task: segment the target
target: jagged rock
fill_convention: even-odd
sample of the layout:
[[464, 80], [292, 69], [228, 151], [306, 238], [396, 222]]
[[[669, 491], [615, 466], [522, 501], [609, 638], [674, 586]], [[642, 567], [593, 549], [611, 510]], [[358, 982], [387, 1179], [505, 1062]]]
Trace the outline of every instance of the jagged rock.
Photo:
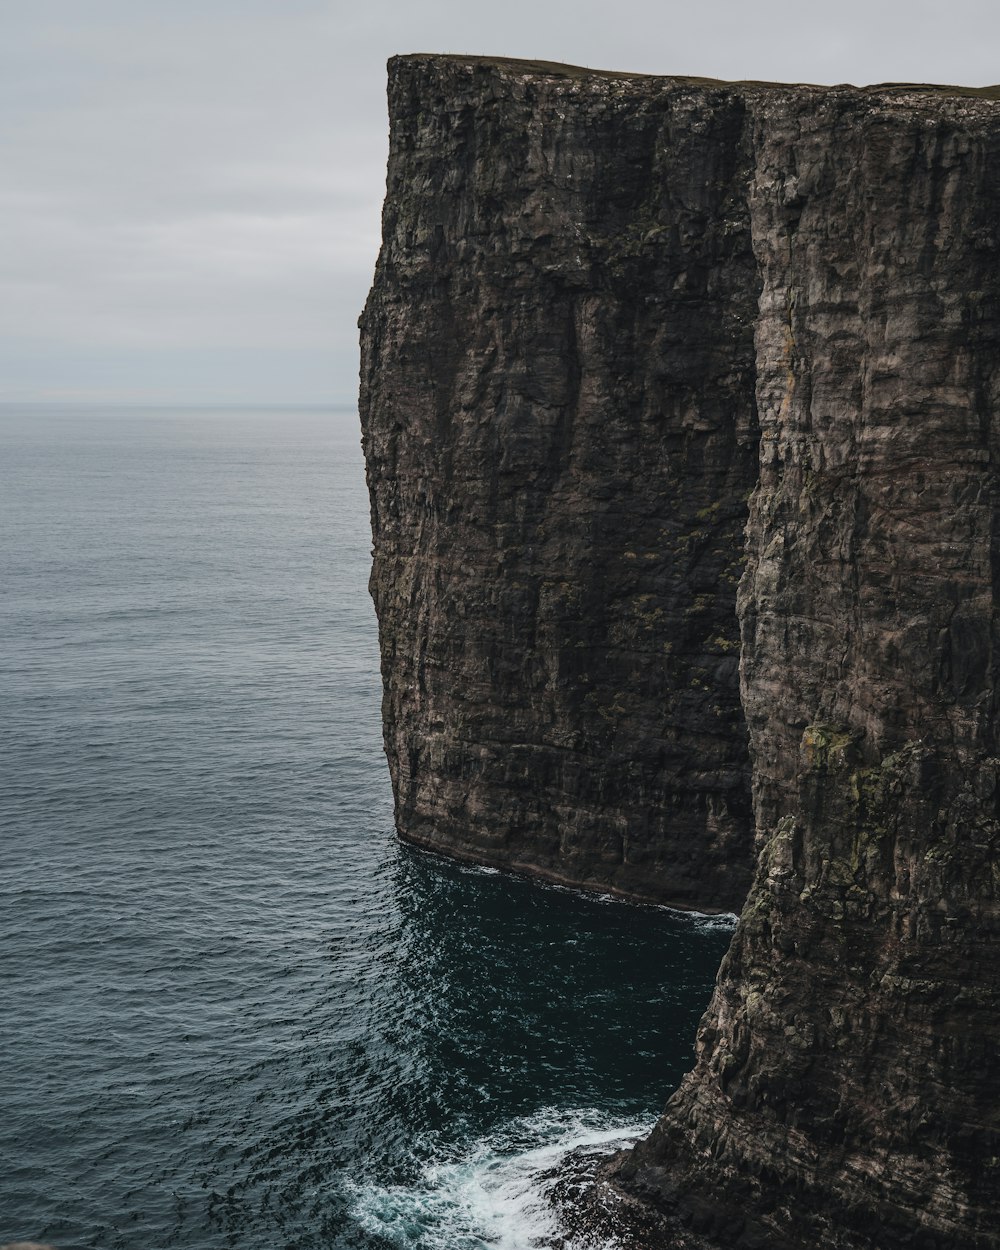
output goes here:
[[[996, 1250], [1000, 1245], [1000, 846], [997, 681], [1000, 533], [996, 471], [1000, 405], [1000, 102], [997, 93], [901, 86], [860, 89], [700, 83], [458, 58], [406, 58], [391, 63], [392, 146], [385, 245], [364, 324], [363, 409], [376, 545], [374, 575], [386, 678], [386, 739], [403, 835], [457, 854], [660, 898], [720, 906], [742, 893], [746, 849], [744, 731], [749, 737], [758, 862], [741, 921], [698, 1036], [697, 1061], [650, 1137], [573, 1192], [578, 1220], [632, 1227], [630, 1245], [689, 1250]], [[737, 605], [741, 632], [742, 725], [727, 666]], [[748, 486], [754, 482], [738, 606], [731, 587]], [[635, 603], [663, 611], [646, 623]]]

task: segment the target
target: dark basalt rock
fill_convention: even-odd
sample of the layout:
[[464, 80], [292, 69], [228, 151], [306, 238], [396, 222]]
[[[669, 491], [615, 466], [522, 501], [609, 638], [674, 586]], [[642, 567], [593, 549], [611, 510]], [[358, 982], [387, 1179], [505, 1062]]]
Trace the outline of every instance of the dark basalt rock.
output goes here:
[[921, 1247], [957, 1250], [1000, 1246], [1000, 948], [997, 702], [998, 504], [996, 469], [1000, 427], [1000, 105], [959, 98], [838, 91], [813, 100], [807, 111], [776, 93], [756, 106], [755, 175], [750, 190], [755, 246], [764, 280], [757, 333], [761, 471], [748, 526], [748, 570], [741, 588], [743, 699], [750, 733], [758, 832], [763, 844], [757, 875], [698, 1040], [698, 1060], [651, 1137], [611, 1169], [630, 1189], [663, 1199], [713, 1246]]
[[[569, 1174], [559, 1191], [577, 1226], [611, 1229], [629, 1245], [688, 1250], [996, 1250], [1000, 1245], [1000, 745], [997, 740], [1000, 381], [1000, 105], [993, 92], [907, 86], [812, 88], [607, 75], [526, 63], [419, 57], [391, 63], [392, 148], [384, 250], [365, 317], [362, 403], [376, 546], [373, 582], [384, 655], [386, 739], [402, 835], [449, 853], [690, 905], [731, 906], [745, 891], [749, 850], [747, 736], [757, 848], [756, 874], [697, 1041], [697, 1060], [650, 1137], [578, 1184]], [[739, 617], [742, 717], [733, 682], [733, 627]], [[746, 567], [737, 597], [733, 586], [746, 523]]]
[[382, 254], [362, 325], [362, 414], [376, 551], [371, 584], [380, 623], [385, 689], [385, 737], [402, 837], [449, 854], [650, 900], [731, 911], [743, 903], [752, 870], [752, 825], [746, 731], [739, 704], [736, 600], [749, 495], [757, 476], [753, 327], [760, 287], [744, 190], [750, 171], [744, 101], [729, 87], [692, 90], [646, 80], [537, 73], [490, 63], [419, 57], [390, 62], [391, 147]]

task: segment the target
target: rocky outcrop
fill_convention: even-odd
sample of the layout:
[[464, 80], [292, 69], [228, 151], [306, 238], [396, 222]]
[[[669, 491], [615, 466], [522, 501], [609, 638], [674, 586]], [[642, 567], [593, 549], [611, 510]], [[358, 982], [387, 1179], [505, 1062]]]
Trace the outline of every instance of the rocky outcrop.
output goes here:
[[[997, 714], [998, 492], [995, 470], [1000, 432], [1000, 107], [988, 93], [902, 87], [828, 89], [711, 84], [443, 58], [408, 58], [392, 64], [393, 145], [383, 258], [365, 317], [363, 409], [376, 541], [375, 590], [386, 672], [386, 738], [403, 835], [457, 853], [666, 899], [723, 905], [742, 890], [747, 733], [758, 851], [756, 875], [697, 1042], [697, 1061], [649, 1139], [605, 1167], [602, 1180], [574, 1198], [588, 1221], [612, 1219], [632, 1244], [684, 1249], [993, 1250], [1000, 1246], [1000, 901]], [[730, 640], [739, 608], [743, 726], [732, 698]], [[736, 605], [732, 579], [750, 480], [745, 569]]]
[[750, 172], [744, 102], [734, 90], [651, 89], [644, 78], [575, 76], [467, 60], [413, 57], [390, 62], [391, 145], [383, 245], [373, 290], [362, 319], [362, 416], [375, 548], [371, 585], [379, 617], [385, 683], [384, 724], [399, 832], [406, 839], [453, 855], [637, 897], [711, 909], [738, 909], [750, 883], [752, 826], [745, 726], [738, 701], [736, 600], [749, 493], [757, 476], [753, 330], [759, 292], [744, 188]]
[[748, 527], [749, 565], [740, 596], [744, 704], [750, 732], [758, 829], [764, 843], [757, 876], [698, 1040], [698, 1060], [652, 1137], [616, 1167], [626, 1185], [681, 1214], [708, 1246], [1000, 1247], [1000, 931], [997, 708], [998, 500], [996, 472], [1000, 447], [1000, 105], [910, 93], [832, 92], [803, 110], [778, 93], [755, 108], [755, 174], [750, 189], [755, 247], [764, 280], [757, 340], [762, 469]]

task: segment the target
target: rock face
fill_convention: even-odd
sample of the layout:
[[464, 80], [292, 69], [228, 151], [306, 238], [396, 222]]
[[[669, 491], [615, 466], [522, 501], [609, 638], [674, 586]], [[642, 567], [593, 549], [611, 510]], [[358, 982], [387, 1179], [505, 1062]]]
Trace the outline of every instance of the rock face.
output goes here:
[[698, 1040], [698, 1061], [651, 1138], [616, 1166], [622, 1181], [682, 1215], [710, 1246], [993, 1247], [1000, 1245], [1000, 1013], [997, 784], [998, 441], [1000, 437], [1000, 105], [916, 94], [831, 92], [802, 109], [780, 92], [755, 108], [755, 172], [749, 194], [763, 287], [756, 343], [762, 474], [750, 508], [747, 573], [741, 588], [743, 694], [754, 766], [754, 798], [762, 851], [755, 882]]
[[[987, 93], [901, 87], [829, 89], [706, 84], [444, 58], [409, 58], [392, 63], [393, 144], [383, 257], [365, 318], [364, 415], [376, 541], [374, 576], [386, 671], [386, 737], [403, 834], [459, 854], [702, 905], [725, 905], [744, 889], [747, 733], [758, 853], [755, 878], [697, 1042], [697, 1061], [649, 1139], [607, 1165], [591, 1211], [613, 1210], [636, 1244], [683, 1249], [994, 1250], [1000, 1246], [1000, 754], [997, 695], [1000, 552], [1000, 104]], [[743, 727], [731, 686], [732, 623], [739, 614]], [[747, 561], [736, 605], [731, 580], [745, 519]]]
[[651, 90], [645, 78], [570, 77], [445, 58], [401, 58], [390, 63], [391, 147], [382, 254], [362, 324], [362, 416], [376, 548], [371, 586], [379, 616], [385, 683], [385, 738], [401, 836], [452, 855], [653, 900], [733, 910], [745, 897], [752, 869], [752, 825], [746, 731], [739, 703], [736, 602], [749, 494], [758, 475], [753, 336], [760, 280], [750, 244], [745, 103], [735, 91]]

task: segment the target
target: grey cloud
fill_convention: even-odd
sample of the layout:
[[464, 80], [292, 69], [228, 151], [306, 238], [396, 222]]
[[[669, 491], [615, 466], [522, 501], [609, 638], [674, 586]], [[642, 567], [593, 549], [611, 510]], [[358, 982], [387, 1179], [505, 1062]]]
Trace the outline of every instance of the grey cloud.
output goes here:
[[992, 62], [1000, 18], [992, 4], [961, 0], [946, 11], [927, 3], [858, 2], [807, 6], [800, 0], [702, 3], [512, 0], [500, 5], [454, 0], [374, 0], [367, 4], [302, 0], [53, 0], [0, 0], [6, 31], [0, 61], [0, 398], [82, 395], [173, 400], [213, 398], [351, 402], [356, 386], [356, 322], [376, 256], [386, 145], [383, 62], [396, 51], [444, 51], [527, 56], [651, 72], [816, 81], [932, 80], [983, 84], [1000, 77]]

